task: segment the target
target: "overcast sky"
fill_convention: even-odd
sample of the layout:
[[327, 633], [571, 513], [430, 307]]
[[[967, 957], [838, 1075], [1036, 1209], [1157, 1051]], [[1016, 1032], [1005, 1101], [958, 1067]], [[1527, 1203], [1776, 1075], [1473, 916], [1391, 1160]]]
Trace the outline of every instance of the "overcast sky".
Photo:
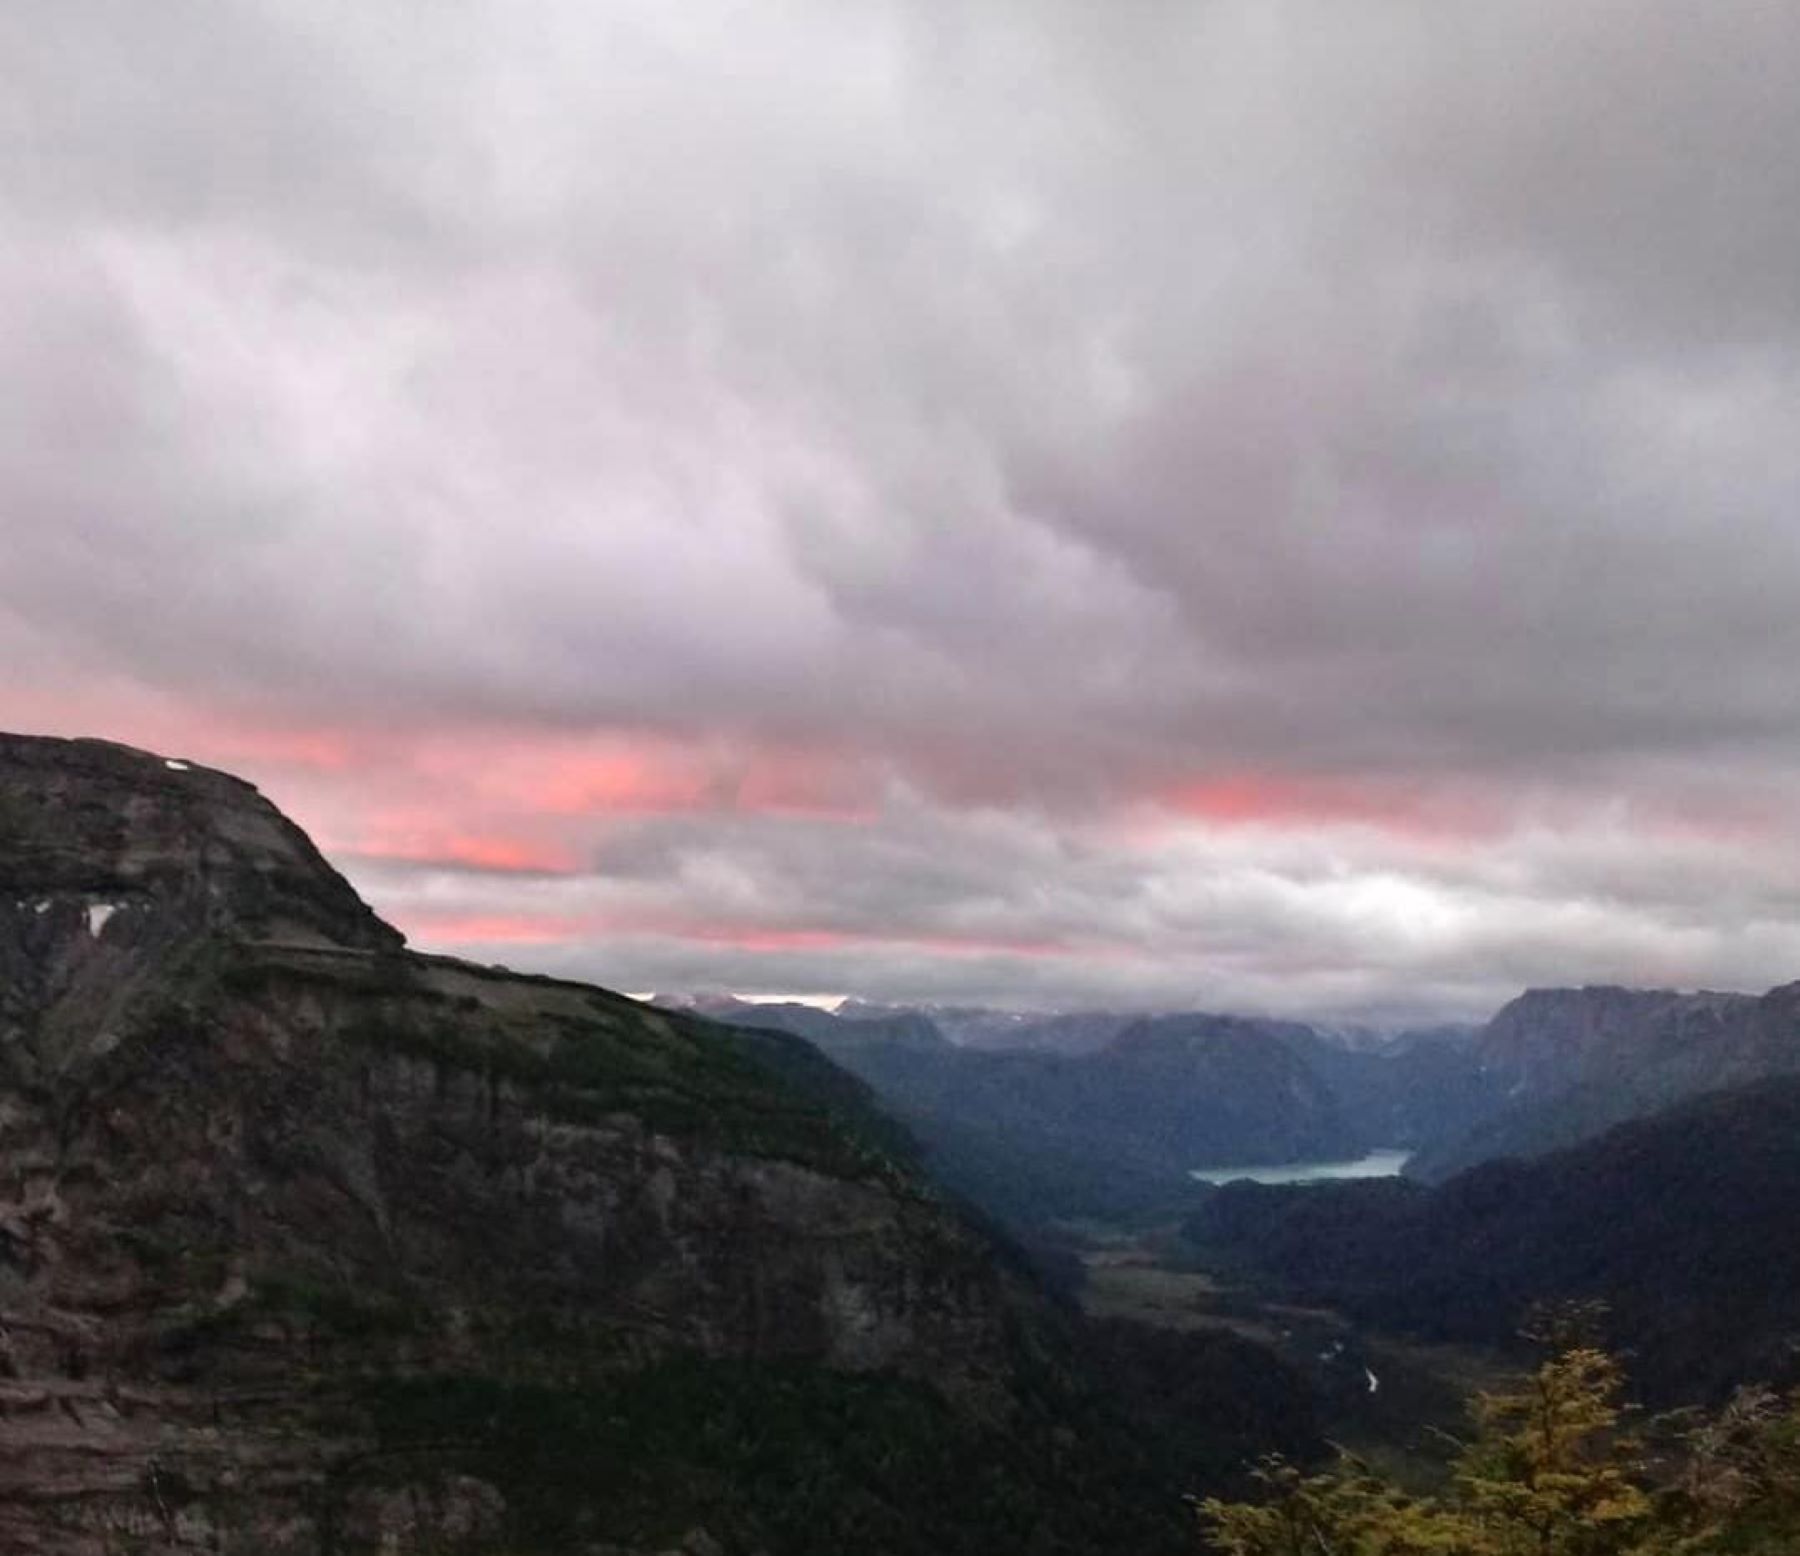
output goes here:
[[1377, 1020], [1484, 1015], [1524, 985], [1607, 981], [1756, 988], [1800, 977], [1800, 8], [1781, 0], [973, 0], [443, 0], [13, 0], [0, 27], [0, 728], [105, 735], [242, 772], [288, 809], [415, 944], [612, 984], [1074, 1005], [1184, 1005]]

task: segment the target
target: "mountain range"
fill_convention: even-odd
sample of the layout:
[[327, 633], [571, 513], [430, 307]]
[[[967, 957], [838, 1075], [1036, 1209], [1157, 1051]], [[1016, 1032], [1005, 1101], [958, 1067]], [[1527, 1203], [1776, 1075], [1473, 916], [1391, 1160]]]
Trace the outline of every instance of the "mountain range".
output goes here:
[[[1542, 1155], [1705, 1092], [1800, 1070], [1800, 984], [1759, 995], [1594, 988], [1528, 990], [1479, 1028], [1449, 1026], [1372, 1036], [1290, 1021], [1199, 1013], [1029, 1016], [849, 1002], [837, 1013], [802, 1004], [705, 999], [696, 1008], [741, 1027], [801, 1035], [870, 1084], [879, 1100], [916, 1133], [938, 1173], [1009, 1224], [1022, 1228], [1076, 1216], [1156, 1214], [1182, 1199], [1191, 1169], [1349, 1158], [1380, 1146], [1408, 1151], [1407, 1176], [1437, 1182], [1483, 1160]], [[948, 1030], [976, 1038], [952, 1042]]]
[[[965, 1047], [949, 1041], [925, 1011], [900, 1009], [842, 1017], [808, 1005], [711, 1000], [697, 1008], [740, 1027], [800, 1035], [869, 1084], [881, 1102], [917, 1136], [938, 1176], [1015, 1229], [1026, 1230], [1061, 1217], [1113, 1217], [1156, 1212], [1191, 1198], [1191, 1169], [1212, 1162], [1282, 1162], [1302, 1157], [1358, 1156], [1376, 1142], [1334, 1082], [1309, 1030], [1292, 1024], [1210, 1015], [1145, 1016], [1125, 1023], [1100, 1049], [1074, 1053], [1038, 1048]], [[1359, 1056], [1338, 1051], [1346, 1069], [1363, 1063]]]

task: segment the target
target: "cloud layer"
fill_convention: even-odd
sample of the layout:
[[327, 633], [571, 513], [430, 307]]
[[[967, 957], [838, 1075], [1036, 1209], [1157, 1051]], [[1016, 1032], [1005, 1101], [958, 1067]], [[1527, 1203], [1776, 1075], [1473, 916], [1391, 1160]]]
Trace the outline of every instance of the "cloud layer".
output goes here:
[[1800, 290], [1800, 18], [1784, 5], [1269, 3], [724, 4], [459, 3], [420, 17], [386, 4], [66, 4], [0, 16], [0, 526], [0, 723], [175, 747], [263, 781], [417, 940], [613, 982], [1079, 1003], [1202, 1003], [1334, 1015], [1478, 1014], [1527, 982], [1618, 980], [1762, 986], [1800, 972], [1800, 678]]

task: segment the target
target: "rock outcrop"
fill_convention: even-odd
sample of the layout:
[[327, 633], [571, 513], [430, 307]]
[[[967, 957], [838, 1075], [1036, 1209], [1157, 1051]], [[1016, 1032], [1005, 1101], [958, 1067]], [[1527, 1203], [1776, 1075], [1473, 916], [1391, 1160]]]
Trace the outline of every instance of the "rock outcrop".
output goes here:
[[102, 742], [0, 737], [0, 1550], [58, 1556], [173, 1549], [251, 1556], [335, 1552], [691, 1550], [963, 1549], [921, 1513], [911, 1542], [907, 1497], [1046, 1485], [1031, 1549], [1114, 1549], [1104, 1534], [1058, 1532], [1058, 1496], [1085, 1496], [1080, 1436], [1040, 1423], [1046, 1316], [1038, 1298], [896, 1153], [860, 1089], [791, 1037], [738, 1034], [589, 987], [412, 954], [265, 798], [230, 776]]

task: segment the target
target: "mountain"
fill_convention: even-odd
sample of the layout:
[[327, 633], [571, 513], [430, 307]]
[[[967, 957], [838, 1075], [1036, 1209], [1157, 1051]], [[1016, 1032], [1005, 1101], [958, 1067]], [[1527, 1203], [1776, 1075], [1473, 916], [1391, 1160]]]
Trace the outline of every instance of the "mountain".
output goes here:
[[[1145, 1012], [1090, 1010], [1039, 1012], [976, 1007], [894, 1004], [847, 998], [831, 1013], [844, 1021], [874, 1023], [906, 1016], [925, 1017], [941, 1035], [960, 1047], [1082, 1054], [1103, 1050], [1126, 1029], [1147, 1016], [1204, 1014], [1189, 1010]], [[1398, 1057], [1422, 1047], [1444, 1045], [1454, 1050], [1472, 1044], [1481, 1028], [1458, 1023], [1416, 1028], [1372, 1027], [1360, 1025], [1308, 1024], [1306, 1031], [1337, 1048], [1361, 1054]], [[679, 1001], [701, 1009], [708, 1001], [723, 998], [726, 1004], [739, 1004], [728, 996], [695, 996]], [[1279, 1025], [1296, 1030], [1300, 1024], [1287, 1021]]]
[[1686, 1097], [1800, 1069], [1800, 984], [1756, 996], [1713, 992], [1685, 993], [1605, 988], [1531, 990], [1502, 1009], [1476, 1039], [1474, 1060], [1491, 1106], [1486, 1114], [1439, 1129], [1408, 1165], [1410, 1175], [1438, 1182], [1477, 1161], [1506, 1156], [1531, 1157], [1590, 1137], [1621, 1121], [1653, 1113]]
[[1296, 1024], [1240, 1017], [1194, 1014], [1147, 1018], [1129, 1027], [1080, 1068], [1088, 1077], [1104, 1077], [1097, 1089], [1105, 1099], [1104, 1121], [1110, 1137], [1131, 1136], [1144, 1150], [1188, 1167], [1210, 1163], [1269, 1163], [1359, 1155], [1376, 1143], [1304, 1051], [1316, 1040], [1310, 1030]]
[[684, 1010], [713, 1020], [754, 1030], [779, 1031], [803, 1038], [827, 1050], [886, 1045], [937, 1051], [951, 1046], [934, 1022], [921, 1011], [899, 1007], [882, 1014], [866, 1014], [852, 1020], [812, 1005], [794, 1001], [746, 1001], [727, 995], [655, 996], [650, 1001], [662, 1008]]
[[1368, 1323], [1444, 1339], [1506, 1343], [1533, 1302], [1558, 1298], [1602, 1300], [1611, 1343], [1626, 1349], [1635, 1385], [1656, 1402], [1715, 1397], [1744, 1380], [1794, 1381], [1800, 1371], [1800, 1077], [1781, 1077], [1696, 1098], [1535, 1160], [1485, 1162], [1433, 1188], [1396, 1180], [1280, 1188], [1238, 1182], [1216, 1192], [1186, 1226], [1203, 1261], [1236, 1263], [1272, 1280], [1287, 1300], [1335, 1305]]
[[[1495, 1083], [1483, 1075], [1473, 1050], [1481, 1028], [1463, 1025], [1380, 1030], [1186, 1012], [1147, 1017], [1105, 1012], [1071, 1012], [1043, 1015], [948, 1007], [885, 1005], [847, 999], [834, 1014], [803, 1006], [764, 1006], [761, 1017], [740, 1001], [717, 1018], [771, 1025], [803, 1035], [835, 1052], [852, 1042], [886, 1040], [897, 1022], [911, 1022], [929, 1047], [946, 1036], [958, 1047], [1006, 1052], [1091, 1057], [1119, 1050], [1118, 1039], [1147, 1022], [1172, 1023], [1257, 1034], [1285, 1048], [1330, 1092], [1332, 1102], [1358, 1138], [1409, 1149], [1428, 1139], [1453, 1139], [1492, 1113], [1497, 1095]], [[1292, 1148], [1279, 1128], [1263, 1144], [1234, 1159], [1250, 1166]], [[1210, 1144], [1213, 1151], [1242, 1151], [1232, 1130]], [[1215, 1107], [1229, 1107], [1233, 1100], [1228, 1090], [1213, 1097]], [[903, 1108], [908, 1104], [902, 1087], [888, 1099]], [[1081, 1074], [1093, 1076], [1109, 1068], [1103, 1060]], [[880, 1090], [891, 1078], [870, 1073], [868, 1077]]]
[[260, 793], [228, 775], [103, 742], [0, 737], [0, 1550], [28, 1556], [90, 1556], [155, 1547], [262, 1556], [501, 1552], [890, 1553], [1185, 1549], [1184, 1519], [1167, 1476], [1075, 1365], [1071, 1323], [930, 1186], [864, 1088], [794, 1037], [729, 1029], [586, 986], [412, 953]]
[[[966, 1020], [972, 1012], [848, 1001], [836, 1013], [797, 1003], [752, 1003], [713, 995], [674, 1001], [739, 1025], [803, 1036], [861, 1078], [920, 1141], [937, 1176], [1031, 1242], [1047, 1224], [1069, 1219], [1127, 1220], [1166, 1214], [1193, 1198], [1190, 1169], [1210, 1165], [1262, 1165], [1357, 1156], [1374, 1147], [1414, 1148], [1425, 1142], [1458, 1142], [1492, 1116], [1502, 1097], [1496, 1079], [1482, 1071], [1475, 1028], [1450, 1026], [1374, 1034], [1323, 1029], [1297, 1022], [1196, 1013], [1131, 1018], [1100, 1014], [1009, 1018], [1004, 1030], [1021, 1040], [1055, 1023], [1073, 1023], [1087, 1035], [1063, 1052], [1044, 1039], [1031, 1046], [979, 1046], [947, 1040], [940, 1019]], [[1111, 1034], [1098, 1049], [1086, 1044], [1101, 1029]]]
[[1377, 1044], [1346, 1045], [1338, 1035], [1295, 1022], [1279, 1024], [1280, 1040], [1329, 1092], [1344, 1115], [1353, 1121], [1361, 1137], [1376, 1146], [1411, 1149], [1428, 1139], [1455, 1136], [1492, 1112], [1492, 1085], [1480, 1072], [1473, 1050], [1473, 1031], [1448, 1027], [1396, 1034]]
[[1103, 1048], [1142, 1015], [1123, 1012], [1084, 1011], [1070, 1012], [1025, 1012], [990, 1008], [931, 1005], [911, 1006], [847, 999], [834, 1012], [845, 1021], [871, 1023], [909, 1016], [923, 1017], [956, 1046], [993, 1050], [1037, 1050], [1067, 1054], [1091, 1053]]
[[[849, 1018], [797, 1004], [736, 1002], [706, 1007], [735, 1024], [803, 1036], [862, 1079], [922, 1144], [934, 1174], [1028, 1239], [1044, 1223], [1070, 1218], [1122, 1219], [1179, 1209], [1194, 1198], [1191, 1169], [1216, 1162], [1276, 1163], [1299, 1159], [1355, 1156], [1383, 1141], [1358, 1112], [1364, 1096], [1349, 1098], [1333, 1076], [1384, 1067], [1385, 1060], [1336, 1048], [1298, 1024], [1202, 1014], [1136, 1018], [1096, 1052], [1068, 1054], [1035, 1049], [986, 1049], [949, 1043], [922, 1010], [890, 1006]], [[1381, 1092], [1381, 1107], [1392, 1112], [1390, 1091]]]

